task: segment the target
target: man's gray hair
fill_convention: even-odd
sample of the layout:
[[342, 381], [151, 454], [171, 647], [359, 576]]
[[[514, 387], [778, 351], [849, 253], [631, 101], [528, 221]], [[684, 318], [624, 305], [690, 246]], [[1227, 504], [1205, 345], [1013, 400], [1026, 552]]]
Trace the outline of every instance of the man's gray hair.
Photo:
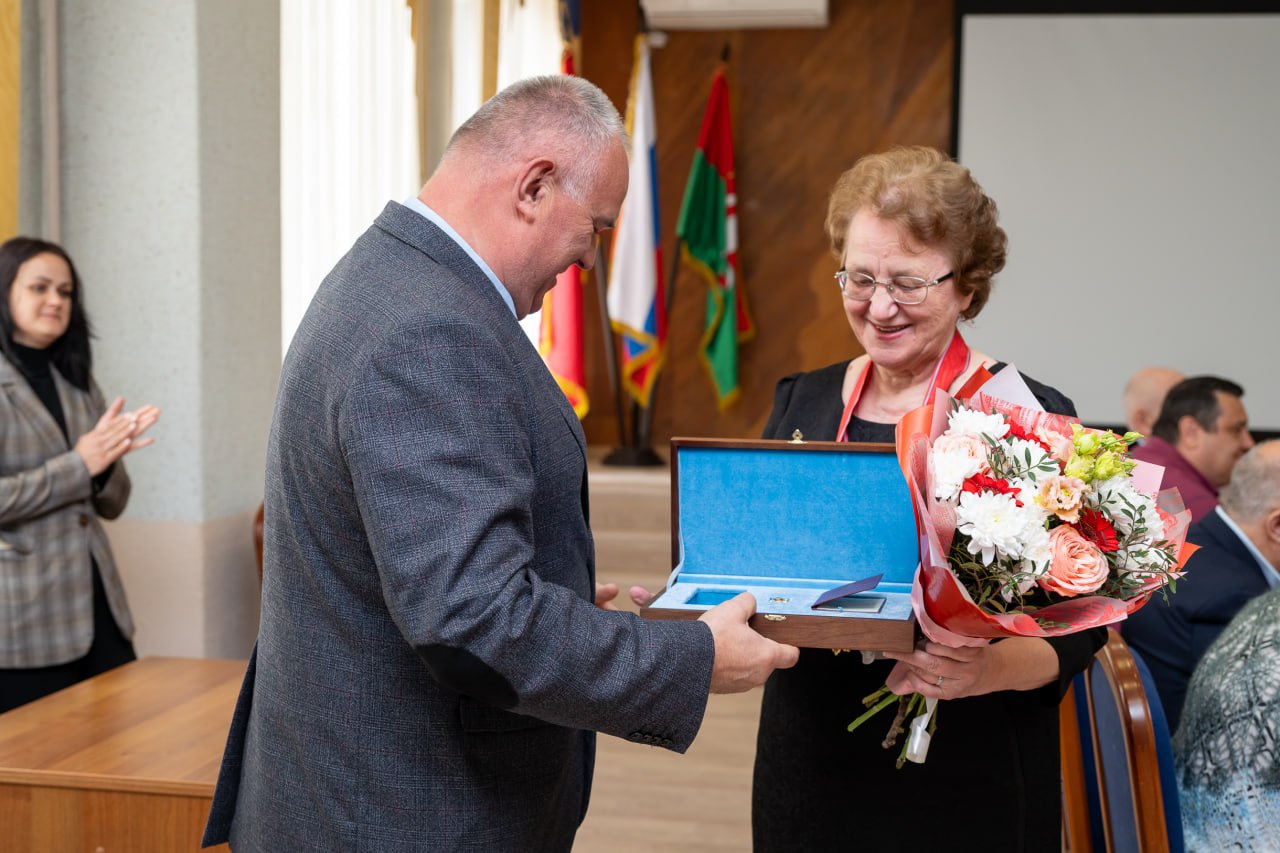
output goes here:
[[1221, 490], [1219, 498], [1221, 504], [1234, 521], [1253, 522], [1273, 508], [1280, 507], [1280, 448], [1280, 439], [1273, 439], [1256, 445], [1242, 456], [1232, 470], [1230, 482]]
[[585, 79], [571, 75], [545, 75], [523, 79], [498, 92], [456, 130], [445, 152], [446, 158], [458, 148], [498, 161], [514, 160], [538, 147], [561, 154], [558, 165], [562, 171], [558, 178], [565, 191], [577, 201], [583, 201], [599, 172], [606, 148], [616, 141], [626, 143], [625, 127], [617, 110], [603, 91]]

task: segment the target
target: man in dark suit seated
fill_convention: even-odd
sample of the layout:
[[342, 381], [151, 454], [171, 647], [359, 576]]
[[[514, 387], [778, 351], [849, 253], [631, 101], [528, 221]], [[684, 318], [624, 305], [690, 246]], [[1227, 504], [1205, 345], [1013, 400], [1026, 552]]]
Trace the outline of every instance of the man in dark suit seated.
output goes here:
[[587, 807], [597, 731], [680, 752], [698, 732], [709, 692], [734, 692], [762, 684], [775, 667], [794, 665], [798, 650], [768, 641], [746, 626], [755, 602], [745, 593], [692, 622], [649, 622], [609, 606], [618, 589], [597, 586], [588, 517], [585, 442], [577, 417], [517, 321], [536, 309], [566, 267], [593, 265], [599, 233], [614, 225], [629, 182], [623, 124], [606, 95], [584, 79], [557, 75], [522, 81], [495, 96], [457, 130], [438, 168], [416, 198], [388, 206], [319, 287], [284, 362], [268, 451], [262, 607], [258, 641], [233, 720], [204, 843], [229, 840], [236, 851], [568, 851]]
[[1221, 504], [1190, 528], [1187, 539], [1200, 547], [1187, 562], [1185, 577], [1177, 582], [1176, 591], [1166, 600], [1159, 594], [1120, 625], [1124, 639], [1144, 657], [1152, 673], [1172, 732], [1177, 728], [1188, 683], [1198, 661], [1228, 623], [1249, 600], [1280, 584], [1280, 439], [1254, 446], [1236, 465], [1230, 484], [1221, 491]]

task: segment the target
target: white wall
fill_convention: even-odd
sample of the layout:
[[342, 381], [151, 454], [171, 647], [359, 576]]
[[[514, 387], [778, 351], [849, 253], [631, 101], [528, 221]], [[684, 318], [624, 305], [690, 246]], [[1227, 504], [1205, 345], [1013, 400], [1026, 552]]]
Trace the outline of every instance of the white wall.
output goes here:
[[1143, 365], [1167, 365], [1191, 374], [1216, 373], [1245, 385], [1245, 402], [1254, 427], [1280, 429], [1280, 385], [1273, 376], [1280, 350], [1280, 288], [1276, 284], [1276, 200], [1280, 195], [1276, 147], [1280, 134], [1280, 15], [969, 15], [964, 23], [958, 156], [998, 203], [1010, 241], [1010, 260], [972, 334], [970, 342], [1072, 396], [1084, 421], [1122, 423], [1121, 390], [1129, 375]]
[[138, 624], [139, 654], [247, 656], [257, 625], [257, 581], [249, 522], [261, 499], [265, 445], [279, 364], [279, 5], [258, 0], [113, 0], [64, 0], [61, 5], [63, 240], [84, 278], [87, 307], [97, 330], [95, 374], [106, 395], [123, 394], [130, 405], [153, 401], [164, 409], [153, 446], [126, 458], [135, 488], [126, 516], [110, 528]]

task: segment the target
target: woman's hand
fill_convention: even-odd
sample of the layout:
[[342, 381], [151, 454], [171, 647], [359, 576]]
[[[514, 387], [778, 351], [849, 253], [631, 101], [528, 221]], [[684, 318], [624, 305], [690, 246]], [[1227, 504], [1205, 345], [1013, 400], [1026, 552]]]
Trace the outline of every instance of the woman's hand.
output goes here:
[[604, 584], [596, 582], [595, 604], [598, 608], [606, 610], [618, 610], [618, 607], [613, 603], [619, 592], [618, 586], [612, 583]]
[[[619, 593], [619, 587], [612, 583], [605, 584], [597, 583], [596, 588], [595, 603], [598, 608], [609, 610], [616, 610], [620, 609], [614, 602]], [[646, 606], [655, 596], [643, 587], [633, 585], [629, 590], [629, 598], [638, 606]]]
[[156, 423], [161, 413], [160, 408], [151, 404], [147, 404], [130, 413], [124, 413], [123, 417], [132, 417], [136, 425], [132, 436], [133, 440], [130, 447], [130, 451], [144, 447], [154, 443], [154, 438], [140, 439], [140, 436]]
[[138, 437], [154, 424], [161, 411], [153, 405], [146, 405], [133, 412], [123, 413], [124, 399], [117, 396], [92, 429], [77, 440], [74, 449], [83, 459], [91, 477], [97, 476], [125, 454], [153, 443], [154, 439]]
[[996, 643], [979, 646], [951, 647], [928, 641], [911, 653], [884, 653], [885, 657], [898, 661], [886, 682], [894, 693], [904, 695], [916, 692], [928, 697], [953, 699], [1005, 690], [1028, 690], [1043, 686], [1058, 678], [1058, 655], [1046, 641], [1036, 638], [1008, 638]]

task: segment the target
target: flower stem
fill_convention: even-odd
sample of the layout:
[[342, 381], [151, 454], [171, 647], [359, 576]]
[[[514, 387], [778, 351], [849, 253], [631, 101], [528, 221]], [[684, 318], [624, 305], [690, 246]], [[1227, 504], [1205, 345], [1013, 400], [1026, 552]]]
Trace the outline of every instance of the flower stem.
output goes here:
[[[880, 711], [892, 704], [900, 698], [895, 694], [889, 692], [887, 688], [882, 688], [876, 693], [888, 693], [880, 701], [848, 725], [847, 730], [851, 732], [868, 720]], [[872, 694], [868, 699], [874, 701], [873, 697], [877, 694]]]

